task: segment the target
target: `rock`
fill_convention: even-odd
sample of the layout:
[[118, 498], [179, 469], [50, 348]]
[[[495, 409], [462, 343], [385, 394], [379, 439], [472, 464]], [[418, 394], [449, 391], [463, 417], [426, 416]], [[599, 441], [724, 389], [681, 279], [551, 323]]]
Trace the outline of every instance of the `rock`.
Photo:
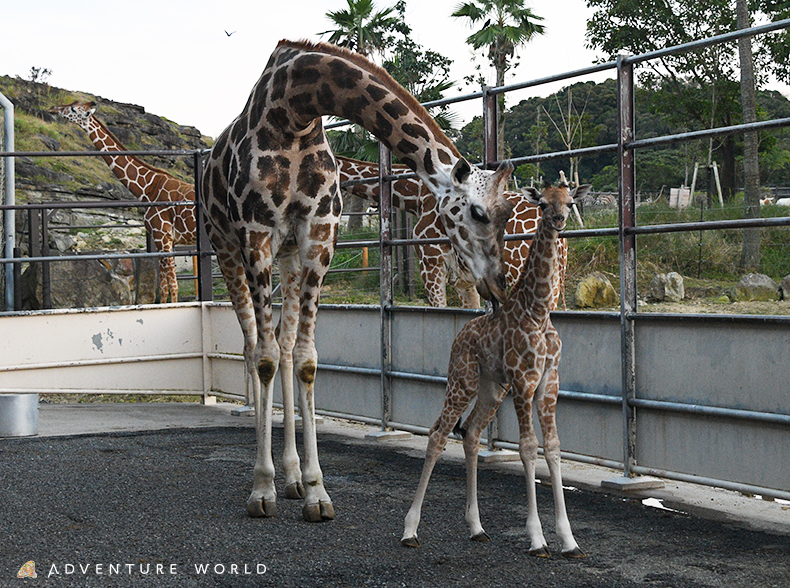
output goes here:
[[790, 299], [790, 275], [784, 277], [781, 283], [781, 287], [782, 299], [786, 301]]
[[712, 300], [713, 303], [718, 304], [729, 304], [731, 301], [729, 297], [725, 294], [721, 294], [723, 295], [717, 297]]
[[651, 281], [649, 286], [648, 297], [651, 301], [666, 302], [679, 302], [685, 298], [685, 291], [683, 277], [676, 272], [672, 272], [665, 274], [657, 274]]
[[742, 277], [740, 281], [734, 288], [732, 292], [732, 301], [775, 301], [780, 299], [780, 294], [779, 287], [776, 282], [766, 275], [750, 273]]
[[[79, 308], [136, 304], [149, 304], [154, 302], [156, 295], [158, 259], [111, 259], [105, 260], [54, 261], [49, 264], [50, 270], [51, 298], [53, 308]], [[43, 307], [42, 274], [42, 263], [33, 263], [23, 272], [21, 283], [22, 310], [36, 310]]]
[[577, 307], [584, 308], [610, 307], [618, 304], [618, 297], [610, 281], [605, 275], [600, 272], [593, 272], [581, 281], [577, 287], [575, 298]]

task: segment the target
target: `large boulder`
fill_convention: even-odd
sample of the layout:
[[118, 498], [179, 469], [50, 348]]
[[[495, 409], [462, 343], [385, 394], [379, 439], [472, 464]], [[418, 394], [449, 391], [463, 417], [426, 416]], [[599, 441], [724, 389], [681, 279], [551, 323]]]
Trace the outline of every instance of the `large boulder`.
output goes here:
[[670, 272], [666, 274], [659, 274], [654, 277], [649, 284], [648, 295], [649, 300], [660, 302], [679, 302], [685, 298], [685, 291], [683, 278], [678, 272]]
[[576, 306], [582, 308], [595, 308], [616, 306], [618, 303], [618, 297], [616, 292], [609, 279], [602, 273], [596, 271], [584, 278], [577, 287], [575, 297]]
[[734, 288], [732, 292], [732, 297], [733, 301], [775, 301], [780, 299], [780, 294], [779, 287], [776, 282], [766, 275], [750, 273], [743, 276], [740, 281]]
[[[123, 259], [96, 260], [56, 261], [50, 262], [50, 284], [52, 308], [78, 308], [143, 304], [151, 304], [156, 299], [158, 259], [125, 258]], [[21, 283], [22, 310], [35, 310], [43, 308], [42, 262], [30, 264], [23, 273]]]
[[784, 277], [781, 283], [781, 287], [782, 299], [786, 301], [790, 300], [790, 275]]

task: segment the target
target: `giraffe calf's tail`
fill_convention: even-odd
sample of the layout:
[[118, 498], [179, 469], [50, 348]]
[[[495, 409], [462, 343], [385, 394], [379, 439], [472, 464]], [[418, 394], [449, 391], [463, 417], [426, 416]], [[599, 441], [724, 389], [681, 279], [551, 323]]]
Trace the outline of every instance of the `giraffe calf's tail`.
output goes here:
[[462, 420], [463, 420], [461, 417], [454, 427], [452, 431], [453, 434], [461, 438], [459, 439], [464, 439], [467, 433], [466, 429], [461, 426]]

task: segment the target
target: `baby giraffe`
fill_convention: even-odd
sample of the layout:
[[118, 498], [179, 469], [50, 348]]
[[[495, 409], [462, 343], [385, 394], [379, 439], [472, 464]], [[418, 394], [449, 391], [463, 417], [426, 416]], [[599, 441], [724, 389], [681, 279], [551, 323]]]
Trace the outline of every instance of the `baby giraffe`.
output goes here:
[[[529, 555], [551, 557], [543, 534], [536, 503], [535, 470], [538, 442], [532, 419], [533, 398], [537, 404], [545, 457], [548, 464], [555, 505], [556, 530], [562, 544], [562, 555], [571, 558], [584, 557], [573, 536], [565, 507], [560, 468], [560, 446], [555, 418], [559, 388], [558, 367], [562, 343], [550, 319], [550, 312], [555, 309], [553, 292], [559, 287], [558, 255], [558, 233], [564, 229], [571, 205], [590, 191], [588, 184], [570, 190], [563, 177], [559, 186], [544, 185], [542, 193], [534, 188], [525, 189], [525, 195], [540, 207], [542, 213], [531, 248], [520, 278], [506, 302], [493, 313], [473, 319], [459, 332], [452, 346], [445, 403], [440, 417], [430, 430], [423, 472], [411, 507], [406, 517], [402, 545], [409, 547], [419, 547], [417, 535], [422, 503], [433, 468], [454, 428], [463, 435], [467, 475], [466, 520], [470, 527], [472, 541], [490, 541], [480, 522], [477, 497], [477, 463], [480, 438], [508, 391], [512, 392], [520, 433], [519, 453], [526, 473], [528, 506], [527, 532], [531, 542]], [[459, 427], [462, 414], [477, 396], [477, 400], [463, 428]]]

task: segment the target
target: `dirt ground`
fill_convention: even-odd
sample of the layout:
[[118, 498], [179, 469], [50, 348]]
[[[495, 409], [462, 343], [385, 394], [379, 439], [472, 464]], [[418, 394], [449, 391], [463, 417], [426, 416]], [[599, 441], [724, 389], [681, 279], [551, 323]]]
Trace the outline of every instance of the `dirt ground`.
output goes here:
[[[624, 587], [787, 587], [790, 583], [790, 536], [776, 535], [644, 506], [641, 501], [577, 490], [566, 490], [570, 521], [587, 559], [571, 562], [556, 555], [548, 560], [529, 557], [524, 527], [526, 513], [523, 475], [482, 466], [480, 478], [480, 500], [483, 522], [493, 541], [489, 543], [470, 542], [464, 520], [465, 479], [462, 464], [441, 460], [431, 481], [420, 527], [421, 548], [405, 549], [399, 543], [403, 520], [423, 465], [419, 456], [341, 436], [321, 433], [319, 443], [326, 484], [338, 514], [333, 522], [312, 525], [301, 520], [301, 502], [280, 499], [277, 519], [250, 519], [243, 508], [250, 486], [255, 444], [252, 428], [0, 440], [2, 468], [0, 586], [115, 586], [440, 587], [447, 586]], [[550, 488], [538, 485], [539, 507], [548, 543], [556, 551]], [[37, 579], [16, 580], [21, 565], [34, 560]], [[281, 453], [282, 430], [274, 428], [275, 454]]]

